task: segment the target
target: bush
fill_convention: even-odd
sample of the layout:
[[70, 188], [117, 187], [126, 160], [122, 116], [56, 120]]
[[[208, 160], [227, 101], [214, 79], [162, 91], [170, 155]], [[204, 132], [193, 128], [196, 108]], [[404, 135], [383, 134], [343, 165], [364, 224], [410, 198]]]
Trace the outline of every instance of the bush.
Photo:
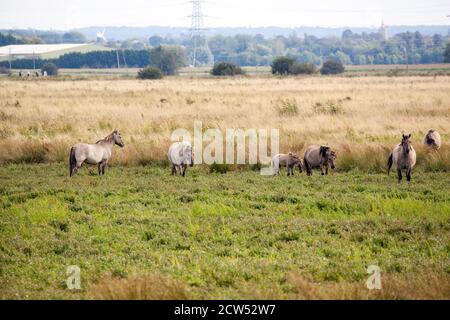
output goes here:
[[316, 71], [316, 67], [314, 64], [308, 63], [295, 63], [290, 67], [289, 72], [289, 74], [295, 75], [302, 74], [314, 74]]
[[232, 63], [226, 62], [220, 62], [215, 64], [211, 71], [211, 74], [215, 76], [232, 76], [236, 75], [243, 74], [243, 70], [238, 66]]
[[45, 63], [42, 67], [41, 71], [43, 75], [46, 70], [47, 74], [47, 75], [52, 76], [56, 76], [58, 73], [58, 68], [55, 64], [51, 63]]
[[345, 69], [342, 63], [334, 60], [327, 60], [327, 61], [323, 63], [321, 70], [320, 68], [320, 73], [324, 75], [333, 74], [338, 74], [343, 73]]
[[138, 71], [138, 75], [137, 76], [138, 79], [159, 79], [163, 78], [163, 74], [161, 70], [159, 68], [150, 66], [148, 67], [147, 67]]
[[210, 173], [219, 173], [224, 174], [228, 172], [229, 170], [230, 169], [228, 164], [217, 164], [215, 161], [214, 163], [210, 165]]
[[446, 48], [444, 52], [444, 63], [450, 63], [450, 41], [446, 46]]
[[281, 56], [282, 57], [278, 57], [273, 61], [271, 66], [272, 70], [272, 74], [286, 75], [289, 74], [291, 68], [294, 64], [295, 63], [295, 59], [289, 57]]

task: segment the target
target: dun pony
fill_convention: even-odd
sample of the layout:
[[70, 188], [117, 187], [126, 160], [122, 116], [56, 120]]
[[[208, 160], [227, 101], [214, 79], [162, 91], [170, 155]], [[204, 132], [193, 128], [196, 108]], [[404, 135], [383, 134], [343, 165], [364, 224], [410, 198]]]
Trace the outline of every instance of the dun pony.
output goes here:
[[98, 174], [104, 174], [106, 165], [108, 160], [111, 157], [113, 145], [117, 145], [124, 148], [124, 144], [119, 131], [114, 130], [111, 134], [93, 144], [78, 143], [72, 146], [69, 156], [69, 173], [71, 177], [76, 173], [83, 163], [93, 164], [98, 166]]
[[328, 168], [335, 169], [335, 165], [334, 162], [337, 156], [335, 151], [331, 150], [331, 148], [327, 146], [311, 145], [306, 150], [304, 156], [304, 165], [306, 169], [308, 177], [312, 175], [312, 168], [321, 168], [321, 175], [328, 175]]
[[438, 149], [441, 147], [441, 139], [440, 135], [436, 130], [430, 129], [425, 136], [423, 142], [425, 145], [437, 150]]
[[406, 168], [406, 175], [408, 183], [411, 181], [412, 170], [416, 162], [416, 153], [410, 142], [411, 134], [407, 135], [403, 134], [401, 143], [396, 146], [393, 150], [388, 159], [388, 175], [393, 164], [395, 164], [397, 169], [398, 179], [398, 183], [400, 183], [402, 179], [402, 170]]

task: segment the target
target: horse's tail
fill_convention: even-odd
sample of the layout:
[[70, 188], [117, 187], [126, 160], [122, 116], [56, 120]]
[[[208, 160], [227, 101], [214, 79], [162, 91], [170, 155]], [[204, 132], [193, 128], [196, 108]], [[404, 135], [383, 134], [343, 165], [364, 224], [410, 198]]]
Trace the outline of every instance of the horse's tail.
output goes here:
[[75, 150], [73, 146], [70, 151], [69, 158], [69, 175], [72, 176], [73, 174], [73, 170], [76, 166], [76, 163]]
[[307, 173], [308, 175], [309, 173], [311, 169], [310, 170], [310, 165], [306, 157], [305, 155], [303, 163], [306, 171]]
[[388, 168], [387, 172], [388, 176], [390, 174], [390, 170], [393, 164], [393, 154], [391, 153], [388, 159], [388, 164], [387, 162]]

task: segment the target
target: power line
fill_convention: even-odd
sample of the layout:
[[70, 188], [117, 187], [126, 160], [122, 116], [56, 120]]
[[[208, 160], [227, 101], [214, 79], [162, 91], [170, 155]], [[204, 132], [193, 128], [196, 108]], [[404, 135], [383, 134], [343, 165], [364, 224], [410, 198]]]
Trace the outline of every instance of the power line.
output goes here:
[[193, 0], [189, 2], [193, 3], [192, 4], [191, 25], [190, 30], [191, 34], [192, 46], [192, 66], [195, 67], [199, 65], [198, 60], [198, 55], [201, 50], [209, 51], [207, 41], [203, 34], [205, 30], [203, 23], [205, 17], [202, 11], [201, 4], [204, 1], [200, 0]]

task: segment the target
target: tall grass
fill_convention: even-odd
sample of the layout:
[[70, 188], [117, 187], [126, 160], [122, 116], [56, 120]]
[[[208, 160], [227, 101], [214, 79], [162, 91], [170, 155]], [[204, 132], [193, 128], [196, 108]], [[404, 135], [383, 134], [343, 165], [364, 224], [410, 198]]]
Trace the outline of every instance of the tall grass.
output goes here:
[[[337, 77], [287, 78], [262, 78], [217, 79], [172, 77], [153, 83], [135, 80], [35, 81], [37, 82], [0, 80], [0, 164], [24, 162], [30, 163], [67, 161], [69, 147], [76, 142], [94, 142], [118, 128], [121, 132], [127, 147], [114, 150], [113, 163], [123, 165], [164, 164], [172, 130], [184, 127], [192, 132], [195, 119], [203, 122], [203, 128], [231, 128], [280, 129], [281, 152], [291, 151], [301, 155], [308, 143], [329, 144], [338, 151], [338, 164], [341, 170], [356, 168], [371, 171], [384, 170], [387, 153], [398, 143], [402, 132], [411, 132], [413, 144], [418, 152], [418, 167], [427, 170], [450, 170], [448, 142], [450, 118], [450, 77], [371, 77], [359, 78]], [[441, 133], [444, 146], [441, 150], [431, 153], [421, 145], [423, 135], [431, 127]]]

